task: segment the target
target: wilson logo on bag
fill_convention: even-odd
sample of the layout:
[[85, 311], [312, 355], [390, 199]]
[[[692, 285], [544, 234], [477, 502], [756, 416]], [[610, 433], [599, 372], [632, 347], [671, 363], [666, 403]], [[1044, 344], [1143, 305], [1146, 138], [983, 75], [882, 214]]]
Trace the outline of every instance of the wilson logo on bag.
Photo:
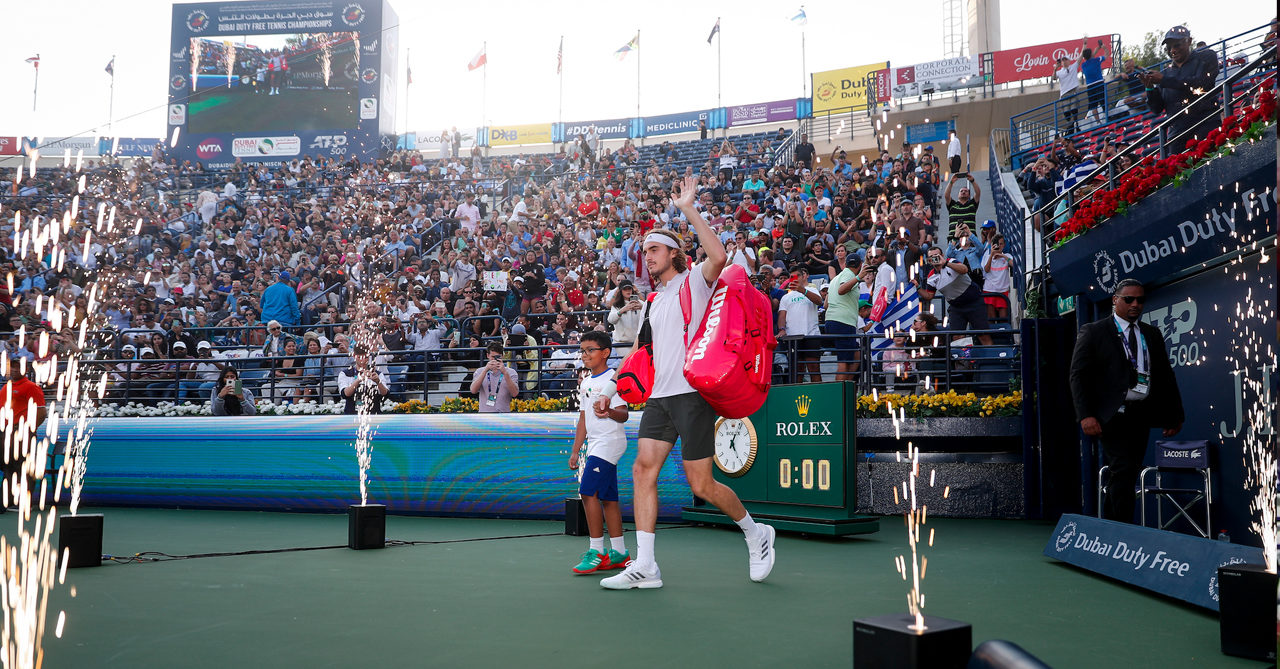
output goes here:
[[[729, 265], [718, 278], [702, 322], [697, 329], [686, 355], [684, 374], [690, 385], [702, 395], [719, 415], [726, 418], [741, 418], [751, 415], [763, 405], [771, 384], [773, 352], [777, 345], [770, 300], [752, 284], [744, 268], [738, 265]], [[680, 301], [687, 328], [692, 316], [691, 289], [686, 281], [680, 292]], [[700, 280], [701, 276], [690, 275], [690, 280]]]

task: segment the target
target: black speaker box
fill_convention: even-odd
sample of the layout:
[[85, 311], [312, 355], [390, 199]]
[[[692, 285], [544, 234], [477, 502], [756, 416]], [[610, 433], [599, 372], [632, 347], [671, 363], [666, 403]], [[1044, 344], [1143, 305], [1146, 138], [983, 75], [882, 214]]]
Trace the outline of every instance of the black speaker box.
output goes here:
[[101, 566], [102, 556], [104, 516], [100, 514], [88, 514], [84, 515], [69, 515], [59, 516], [58, 559], [69, 551], [67, 558], [67, 566], [73, 568]]
[[565, 525], [564, 534], [571, 536], [587, 536], [589, 533], [585, 511], [581, 498], [577, 496], [565, 498]]
[[385, 548], [386, 505], [378, 504], [365, 504], [348, 506], [349, 524], [349, 536], [348, 545], [350, 549], [359, 550]]
[[1242, 564], [1218, 567], [1218, 578], [1221, 647], [1224, 654], [1266, 661], [1275, 661], [1277, 657], [1277, 596], [1278, 576], [1257, 565]]
[[853, 665], [855, 669], [882, 669], [888, 667], [903, 669], [964, 669], [972, 651], [972, 629], [970, 624], [938, 617], [924, 616], [925, 629], [919, 632], [909, 627], [916, 621], [910, 614], [896, 614], [853, 621]]

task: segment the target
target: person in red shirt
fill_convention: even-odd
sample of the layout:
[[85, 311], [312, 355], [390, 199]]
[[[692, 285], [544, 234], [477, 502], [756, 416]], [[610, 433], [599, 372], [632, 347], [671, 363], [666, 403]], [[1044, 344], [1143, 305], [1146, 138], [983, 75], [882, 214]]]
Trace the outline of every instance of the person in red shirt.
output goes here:
[[[5, 479], [9, 481], [9, 490], [15, 490], [14, 475], [22, 471], [24, 461], [34, 441], [36, 428], [44, 422], [47, 416], [43, 389], [24, 375], [27, 367], [20, 356], [13, 356], [7, 360], [9, 380], [0, 391], [0, 425], [4, 433], [4, 455], [2, 465]], [[13, 456], [15, 442], [19, 445], [17, 457]], [[0, 514], [5, 510], [0, 505]]]

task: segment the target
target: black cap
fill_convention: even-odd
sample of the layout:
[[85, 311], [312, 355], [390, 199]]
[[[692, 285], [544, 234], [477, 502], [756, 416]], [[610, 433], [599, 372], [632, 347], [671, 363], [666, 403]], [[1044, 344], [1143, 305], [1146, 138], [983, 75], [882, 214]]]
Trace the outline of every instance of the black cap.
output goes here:
[[1189, 30], [1186, 26], [1180, 25], [1176, 25], [1169, 29], [1164, 37], [1164, 42], [1173, 39], [1190, 39], [1191, 35]]

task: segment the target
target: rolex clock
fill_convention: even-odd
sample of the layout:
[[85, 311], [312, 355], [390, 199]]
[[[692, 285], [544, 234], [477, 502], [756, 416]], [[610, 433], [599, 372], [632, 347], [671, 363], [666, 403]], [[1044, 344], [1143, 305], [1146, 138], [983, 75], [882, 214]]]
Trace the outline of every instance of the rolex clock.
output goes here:
[[743, 476], [751, 469], [756, 460], [758, 449], [758, 439], [754, 425], [749, 418], [735, 419], [722, 418], [717, 421], [715, 429], [715, 446], [714, 457], [717, 468], [727, 476], [735, 478]]
[[[877, 531], [877, 517], [856, 514], [855, 482], [856, 388], [851, 381], [813, 384], [773, 385], [763, 407], [749, 417], [738, 419], [720, 418], [714, 426], [714, 479], [734, 490], [751, 515], [782, 529], [816, 534], [839, 535]], [[700, 499], [683, 510], [682, 517], [691, 522], [732, 523], [726, 516]]]

